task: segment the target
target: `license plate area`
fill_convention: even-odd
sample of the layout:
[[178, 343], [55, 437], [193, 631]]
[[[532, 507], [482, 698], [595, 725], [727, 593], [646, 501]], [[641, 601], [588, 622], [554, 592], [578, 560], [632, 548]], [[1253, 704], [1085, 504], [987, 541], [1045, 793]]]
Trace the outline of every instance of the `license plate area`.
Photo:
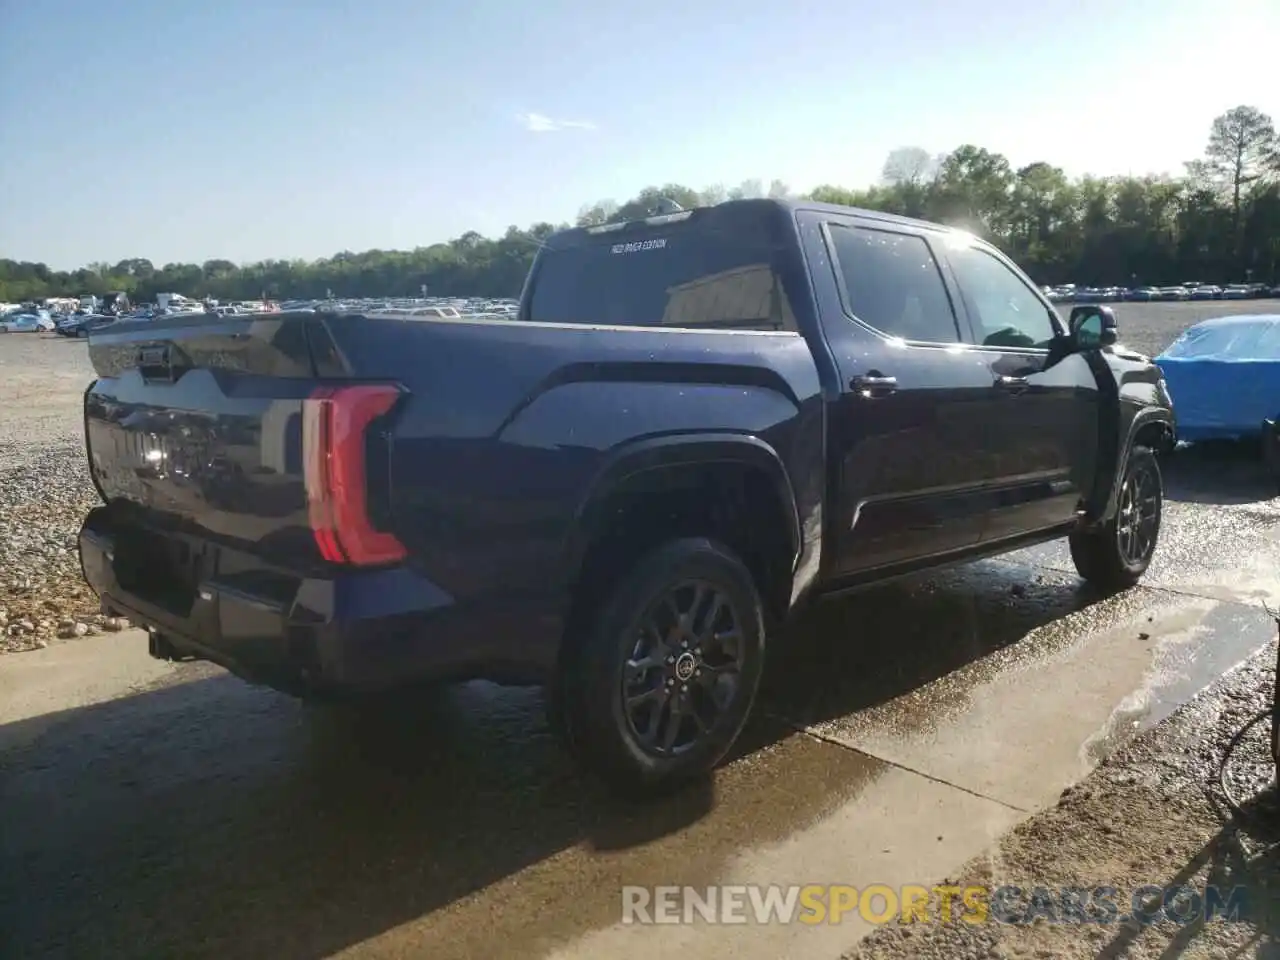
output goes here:
[[113, 571], [121, 589], [181, 617], [188, 617], [193, 605], [199, 580], [201, 552], [184, 539], [131, 525], [116, 536]]

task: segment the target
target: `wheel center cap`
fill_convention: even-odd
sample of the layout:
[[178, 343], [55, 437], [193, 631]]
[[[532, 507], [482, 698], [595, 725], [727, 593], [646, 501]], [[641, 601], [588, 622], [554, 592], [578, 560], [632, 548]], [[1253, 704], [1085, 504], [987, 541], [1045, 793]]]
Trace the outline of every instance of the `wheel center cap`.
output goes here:
[[685, 652], [678, 657], [675, 663], [674, 670], [676, 678], [682, 682], [686, 682], [694, 677], [697, 666], [697, 658], [691, 653]]

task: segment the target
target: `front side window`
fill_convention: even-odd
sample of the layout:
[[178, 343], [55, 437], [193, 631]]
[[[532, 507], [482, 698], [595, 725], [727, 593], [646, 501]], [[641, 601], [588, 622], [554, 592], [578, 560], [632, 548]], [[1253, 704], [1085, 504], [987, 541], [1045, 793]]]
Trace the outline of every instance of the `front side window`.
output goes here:
[[1014, 348], [1047, 348], [1057, 332], [1048, 308], [1023, 280], [1005, 264], [980, 247], [966, 245], [951, 249], [949, 257], [955, 277], [968, 306], [973, 322], [976, 341], [983, 346]]
[[844, 284], [848, 310], [858, 320], [889, 336], [917, 342], [954, 343], [961, 339], [950, 300], [929, 245], [919, 236], [865, 228], [831, 224], [830, 231], [837, 267]]

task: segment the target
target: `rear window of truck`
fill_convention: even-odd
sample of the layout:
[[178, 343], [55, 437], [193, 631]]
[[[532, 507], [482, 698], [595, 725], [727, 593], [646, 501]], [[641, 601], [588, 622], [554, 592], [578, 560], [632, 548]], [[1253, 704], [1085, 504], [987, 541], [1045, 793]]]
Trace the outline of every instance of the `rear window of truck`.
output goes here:
[[661, 218], [620, 229], [575, 233], [557, 245], [555, 238], [542, 253], [530, 282], [525, 319], [536, 322], [761, 330], [796, 330], [796, 323], [775, 268], [775, 249], [769, 222], [763, 214], [722, 216], [713, 208], [682, 219]]

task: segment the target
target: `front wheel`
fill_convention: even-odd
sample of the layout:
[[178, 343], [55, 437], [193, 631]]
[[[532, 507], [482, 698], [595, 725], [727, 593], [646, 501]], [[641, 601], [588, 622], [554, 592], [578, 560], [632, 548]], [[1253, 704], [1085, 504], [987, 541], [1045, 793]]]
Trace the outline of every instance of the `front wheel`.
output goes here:
[[1163, 483], [1160, 468], [1154, 453], [1146, 447], [1135, 447], [1130, 454], [1122, 481], [1117, 512], [1108, 522], [1090, 530], [1073, 533], [1070, 538], [1070, 548], [1073, 561], [1079, 575], [1089, 583], [1109, 592], [1125, 589], [1137, 583], [1149, 566], [1156, 548], [1162, 519]]
[[673, 541], [646, 554], [613, 587], [582, 636], [572, 639], [557, 692], [565, 735], [582, 764], [622, 793], [649, 792], [705, 775], [727, 754], [746, 723], [762, 674], [765, 649], [764, 607], [749, 569], [730, 549], [707, 539], [692, 538]]

